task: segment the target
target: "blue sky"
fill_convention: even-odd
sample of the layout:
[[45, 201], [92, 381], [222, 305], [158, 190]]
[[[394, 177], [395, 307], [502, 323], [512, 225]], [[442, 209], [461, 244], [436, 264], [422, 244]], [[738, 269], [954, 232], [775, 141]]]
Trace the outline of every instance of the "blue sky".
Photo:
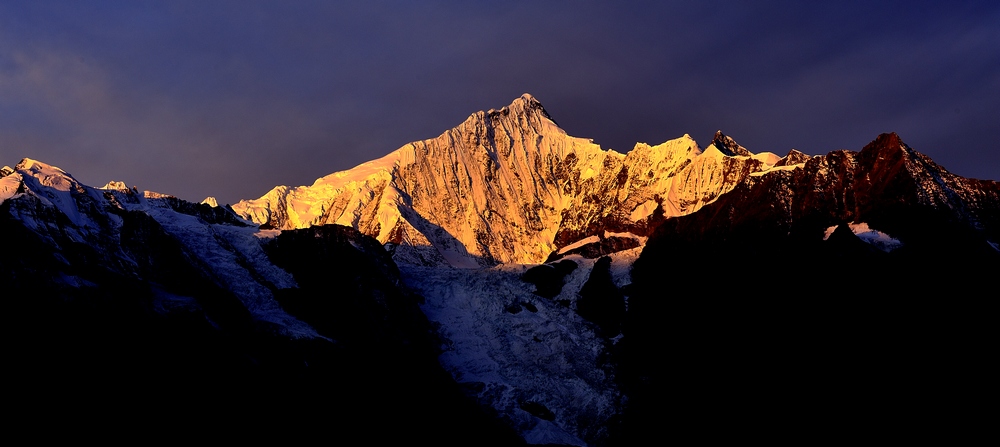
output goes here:
[[1000, 181], [1000, 2], [628, 2], [326, 2], [182, 1], [64, 2], [0, 2], [0, 166], [29, 156], [61, 167], [93, 187], [114, 180], [196, 201], [212, 194], [223, 204], [260, 196], [277, 184], [311, 184], [315, 178], [379, 157], [411, 141], [435, 137], [476, 111], [505, 106], [525, 91], [534, 95], [567, 132], [625, 153], [638, 141], [654, 144], [689, 133], [704, 147], [719, 128], [752, 151], [786, 152], [793, 147], [814, 155], [838, 149], [858, 150], [880, 133], [896, 131], [908, 144], [956, 174]]

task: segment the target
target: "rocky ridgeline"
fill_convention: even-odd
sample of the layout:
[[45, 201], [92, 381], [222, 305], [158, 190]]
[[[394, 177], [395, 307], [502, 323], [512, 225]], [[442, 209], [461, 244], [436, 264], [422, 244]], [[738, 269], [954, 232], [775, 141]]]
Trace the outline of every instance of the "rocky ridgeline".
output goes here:
[[754, 155], [720, 132], [705, 151], [688, 135], [652, 147], [641, 143], [626, 154], [603, 149], [589, 140], [569, 136], [559, 128], [536, 99], [526, 94], [502, 109], [475, 113], [460, 125], [432, 139], [411, 143], [380, 159], [318, 179], [312, 186], [277, 187], [259, 199], [242, 201], [232, 207], [239, 214], [259, 224], [283, 230], [332, 223], [354, 227], [384, 243], [405, 247], [396, 251], [396, 260], [421, 264], [448, 263], [461, 266], [543, 262], [555, 250], [591, 235], [603, 236], [605, 232], [628, 232], [644, 237], [664, 218], [689, 214], [714, 201], [752, 173], [801, 164], [801, 153], [793, 152], [788, 159], [765, 153]]

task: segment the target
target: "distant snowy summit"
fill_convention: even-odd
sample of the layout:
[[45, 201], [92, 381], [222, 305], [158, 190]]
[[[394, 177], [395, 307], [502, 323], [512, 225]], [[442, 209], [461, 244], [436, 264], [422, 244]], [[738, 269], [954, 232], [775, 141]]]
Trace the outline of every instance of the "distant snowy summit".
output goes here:
[[793, 150], [786, 158], [770, 153], [753, 154], [719, 131], [705, 150], [688, 135], [653, 146], [641, 143], [626, 154], [603, 149], [590, 140], [570, 136], [557, 126], [538, 100], [526, 93], [504, 108], [474, 113], [460, 125], [432, 139], [410, 143], [384, 157], [316, 180], [311, 186], [278, 186], [259, 199], [241, 201], [232, 207], [238, 214], [260, 225], [284, 230], [333, 223], [351, 226], [394, 248], [397, 261], [430, 265], [442, 263], [470, 267], [500, 263], [539, 263], [561, 248], [588, 237], [611, 232], [645, 236], [665, 218], [689, 214], [714, 201], [749, 176], [799, 167], [810, 157]]
[[[34, 278], [38, 286], [78, 293], [89, 288], [113, 290], [129, 281], [143, 279], [158, 288], [157, 282], [164, 282], [165, 296], [177, 293], [178, 282], [174, 278], [164, 279], [173, 268], [193, 277], [203, 277], [213, 287], [233, 294], [246, 308], [252, 317], [273, 325], [283, 333], [296, 337], [317, 337], [314, 329], [288, 315], [275, 301], [273, 288], [294, 287], [294, 280], [284, 271], [268, 263], [257, 238], [257, 228], [226, 209], [187, 202], [169, 195], [129, 188], [122, 182], [113, 181], [100, 188], [84, 185], [63, 169], [26, 157], [14, 167], [0, 172], [0, 215], [5, 216], [5, 230], [22, 238], [18, 242], [32, 241], [38, 254], [52, 251], [51, 258], [40, 254], [20, 261], [15, 257], [1, 264], [12, 283], [31, 283], [24, 278]], [[103, 271], [99, 280], [93, 278], [94, 271]]]

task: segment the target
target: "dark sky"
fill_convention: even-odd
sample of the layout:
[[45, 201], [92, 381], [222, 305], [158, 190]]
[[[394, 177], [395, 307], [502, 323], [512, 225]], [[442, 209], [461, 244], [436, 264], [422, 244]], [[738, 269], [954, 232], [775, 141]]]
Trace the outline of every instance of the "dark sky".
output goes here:
[[309, 185], [318, 177], [376, 158], [409, 142], [438, 136], [476, 111], [505, 106], [525, 91], [534, 95], [567, 132], [625, 153], [638, 141], [654, 144], [689, 133], [704, 147], [719, 128], [752, 151], [824, 153], [838, 149], [858, 150], [880, 133], [893, 131], [955, 174], [1000, 180], [1000, 3], [996, 2], [759, 2], [596, 2], [574, 1], [421, 2], [133, 1], [119, 2], [0, 2], [0, 165], [12, 165], [27, 156], [60, 166], [93, 187], [114, 180], [196, 201], [213, 194], [222, 204], [262, 195], [277, 184]]

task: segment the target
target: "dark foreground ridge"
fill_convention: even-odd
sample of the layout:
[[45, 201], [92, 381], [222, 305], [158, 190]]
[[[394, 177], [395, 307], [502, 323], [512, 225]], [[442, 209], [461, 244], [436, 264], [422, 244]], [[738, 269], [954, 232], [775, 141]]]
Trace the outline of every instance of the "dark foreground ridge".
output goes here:
[[[38, 431], [47, 439], [114, 439], [137, 433], [156, 439], [196, 436], [223, 441], [259, 440], [345, 442], [358, 439], [395, 444], [423, 441], [436, 445], [519, 445], [520, 438], [466, 396], [436, 361], [438, 341], [417, 305], [420, 298], [401, 285], [395, 265], [377, 242], [348, 227], [332, 226], [284, 232], [267, 246], [267, 257], [294, 275], [299, 287], [273, 291], [286, 310], [312, 325], [325, 338], [293, 338], [254, 318], [238, 297], [215, 282], [210, 271], [175, 237], [145, 213], [119, 210], [120, 227], [85, 244], [73, 240], [74, 226], [53, 213], [46, 228], [31, 228], [16, 217], [30, 210], [47, 213], [34, 196], [23, 196], [0, 204], [0, 233], [5, 234], [5, 256], [0, 257], [0, 279], [7, 308], [9, 341], [4, 364], [14, 390], [8, 404], [17, 409], [16, 428]], [[200, 207], [186, 202], [181, 209], [194, 213]]]
[[[668, 220], [655, 231], [633, 268], [624, 340], [616, 346], [623, 386], [631, 397], [623, 431], [629, 443], [663, 431], [664, 419], [683, 432], [705, 433], [709, 439], [729, 436], [713, 427], [726, 426], [747, 436], [790, 437], [803, 431], [848, 438], [868, 431], [951, 438], [957, 429], [983, 421], [981, 414], [967, 406], [967, 400], [987, 387], [994, 372], [983, 354], [992, 350], [991, 321], [997, 293], [994, 273], [1000, 271], [1000, 253], [996, 248], [1000, 227], [1000, 190], [997, 183], [955, 177], [906, 145], [894, 134], [883, 134], [860, 152], [839, 151], [809, 160], [803, 168], [769, 175], [742, 184], [716, 202], [691, 215]], [[897, 239], [902, 245], [888, 252], [860, 239], [848, 226], [863, 221]]]

